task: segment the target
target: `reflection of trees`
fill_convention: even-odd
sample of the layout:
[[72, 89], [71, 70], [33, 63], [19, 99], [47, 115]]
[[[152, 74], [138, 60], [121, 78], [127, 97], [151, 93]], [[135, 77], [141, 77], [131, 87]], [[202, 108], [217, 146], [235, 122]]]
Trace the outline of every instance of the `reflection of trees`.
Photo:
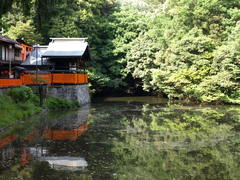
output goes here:
[[240, 148], [238, 144], [239, 140], [236, 129], [239, 123], [239, 110], [236, 108], [226, 107], [213, 108], [209, 107], [204, 108], [194, 107], [164, 107], [155, 105], [153, 106], [134, 106], [128, 105], [122, 106], [118, 106], [111, 105], [111, 107], [97, 107], [97, 110], [92, 112], [89, 117], [91, 124], [88, 134], [79, 140], [84, 145], [83, 149], [86, 153], [85, 157], [88, 161], [89, 165], [89, 171], [93, 173], [93, 179], [177, 179], [236, 179], [239, 175], [238, 171], [239, 153], [235, 150]]
[[[80, 151], [74, 154], [73, 152], [70, 154], [77, 157], [82, 155], [79, 146], [76, 147], [76, 143], [73, 141], [68, 142], [67, 140], [72, 139], [72, 130], [74, 136], [73, 138], [74, 140], [85, 133], [87, 129], [87, 119], [89, 111], [89, 107], [85, 106], [77, 111], [55, 112], [51, 112], [47, 114], [41, 114], [28, 119], [25, 121], [17, 125], [12, 127], [9, 132], [4, 135], [8, 137], [12, 134], [17, 137], [7, 143], [9, 144], [4, 148], [9, 151], [10, 144], [14, 151], [14, 161], [4, 163], [12, 167], [7, 170], [2, 171], [0, 176], [0, 180], [13, 179], [21, 179], [28, 180], [49, 179], [53, 180], [54, 179], [58, 180], [65, 179], [77, 180], [84, 179], [92, 179], [91, 176], [81, 172], [76, 172], [64, 170], [65, 171], [57, 171], [52, 169], [44, 162], [28, 162], [30, 165], [24, 168], [18, 163], [21, 161], [21, 153], [24, 148], [24, 150], [28, 149], [28, 153], [26, 156], [31, 156], [31, 160], [34, 155], [30, 153], [28, 147], [33, 147], [41, 149], [47, 148], [47, 153], [54, 154], [59, 154], [63, 153], [63, 155], [67, 154], [72, 148], [76, 148]], [[46, 140], [46, 137], [42, 135], [45, 129], [55, 131], [63, 131], [64, 133], [68, 132], [68, 134], [62, 135], [61, 138], [65, 137], [64, 138], [65, 142], [58, 142], [54, 143], [53, 141]], [[55, 139], [51, 137], [52, 138], [47, 137], [49, 139]], [[3, 163], [1, 161], [0, 165]]]
[[32, 179], [33, 180], [69, 180], [92, 180], [91, 176], [83, 173], [81, 174], [71, 171], [58, 171], [50, 168], [49, 164], [45, 162], [36, 162], [33, 164]]
[[125, 139], [119, 143], [116, 139], [113, 150], [118, 158], [116, 165], [119, 169], [117, 174], [118, 179], [204, 179], [239, 179], [240, 175], [238, 168], [240, 161], [239, 142], [239, 137], [236, 131], [240, 118], [238, 108], [213, 108], [190, 109], [166, 108], [158, 110], [149, 110], [145, 107], [141, 118], [135, 117], [130, 120], [122, 119], [127, 128], [126, 132], [121, 133], [121, 137]]
[[[240, 110], [236, 107], [197, 107], [175, 106], [164, 107], [159, 105], [110, 104], [102, 106], [94, 106], [89, 116], [89, 121], [90, 127], [88, 133], [75, 141], [58, 141], [45, 144], [48, 149], [50, 154], [56, 156], [62, 156], [69, 155], [79, 157], [84, 157], [88, 163], [88, 171], [84, 172], [58, 171], [52, 169], [43, 162], [35, 162], [20, 172], [11, 171], [17, 174], [28, 174], [25, 179], [37, 179], [41, 177], [44, 179], [77, 179], [145, 179], [194, 179], [198, 180], [205, 179], [240, 179], [239, 167], [240, 161], [240, 139], [238, 133], [240, 125]], [[56, 117], [50, 122], [48, 122], [47, 127], [59, 128], [59, 122], [65, 119], [60, 117]], [[75, 117], [67, 113], [65, 117]], [[41, 129], [46, 128], [43, 125]]]
[[11, 170], [5, 172], [4, 171], [2, 175], [1, 173], [0, 180], [10, 180], [14, 179], [25, 180], [92, 180], [91, 175], [85, 174], [87, 173], [82, 173], [71, 171], [58, 171], [51, 168], [47, 162], [35, 162], [31, 164], [31, 168], [20, 169], [19, 165], [18, 167], [17, 165], [12, 167]]

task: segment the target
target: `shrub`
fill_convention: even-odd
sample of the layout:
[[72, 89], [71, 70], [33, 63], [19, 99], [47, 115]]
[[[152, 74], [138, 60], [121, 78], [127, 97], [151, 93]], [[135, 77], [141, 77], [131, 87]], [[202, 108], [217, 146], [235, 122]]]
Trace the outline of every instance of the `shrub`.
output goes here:
[[56, 97], [48, 97], [47, 100], [47, 107], [52, 110], [57, 109], [65, 109], [69, 108], [80, 107], [80, 105], [77, 101], [73, 101], [69, 100]]
[[25, 102], [31, 99], [31, 97], [32, 99], [34, 95], [32, 89], [26, 86], [22, 86], [20, 87], [11, 89], [8, 94], [11, 98], [17, 102]]

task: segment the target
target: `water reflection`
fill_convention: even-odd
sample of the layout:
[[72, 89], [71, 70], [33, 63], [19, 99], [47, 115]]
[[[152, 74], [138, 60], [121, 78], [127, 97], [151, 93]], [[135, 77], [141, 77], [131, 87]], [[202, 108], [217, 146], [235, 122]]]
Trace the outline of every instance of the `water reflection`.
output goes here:
[[[87, 162], [81, 157], [70, 157], [52, 156], [51, 151], [52, 147], [50, 146], [54, 145], [54, 141], [73, 141], [86, 133], [88, 129], [88, 125], [87, 121], [89, 112], [89, 106], [83, 106], [80, 110], [72, 112], [52, 113], [45, 115], [38, 116], [33, 118], [35, 123], [30, 125], [27, 127], [29, 121], [26, 122], [24, 130], [18, 127], [13, 127], [7, 134], [2, 136], [0, 140], [1, 165], [1, 169], [5, 169], [15, 164], [19, 164], [22, 168], [29, 164], [32, 160], [39, 161], [45, 161], [49, 163], [50, 167], [59, 167], [61, 166], [67, 168], [71, 167], [79, 170], [87, 168]], [[31, 132], [27, 134], [28, 130], [25, 129], [31, 129]]]
[[50, 167], [57, 170], [68, 170], [72, 171], [85, 170], [88, 165], [87, 161], [83, 158], [77, 157], [71, 157], [67, 156], [53, 157], [49, 156], [51, 157], [44, 157], [39, 160], [44, 161], [45, 161], [49, 163]]
[[239, 108], [230, 107], [226, 108], [222, 107], [218, 108], [207, 107], [196, 110], [196, 108], [179, 108], [166, 108], [159, 111], [152, 111], [150, 105], [149, 108], [145, 107], [144, 116], [139, 117], [135, 117], [129, 120], [124, 121], [128, 131], [120, 134], [125, 139], [122, 142], [114, 141], [114, 147], [113, 151], [125, 161], [119, 161], [117, 173], [118, 179], [208, 179], [239, 179], [240, 175], [239, 170], [239, 134], [236, 128], [239, 124]]
[[[89, 158], [99, 160], [95, 162], [94, 160], [89, 168], [94, 174], [94, 178], [99, 179], [197, 179], [240, 179], [239, 167], [240, 161], [240, 146], [239, 131], [240, 115], [240, 111], [239, 107], [223, 106], [198, 106], [160, 105], [138, 104], [134, 103], [126, 104], [111, 104], [102, 107], [98, 106], [94, 112], [90, 117], [96, 123], [91, 125], [91, 133], [88, 133], [88, 138], [92, 140], [88, 147], [92, 149], [98, 148], [98, 152]], [[103, 166], [105, 170], [99, 168], [100, 162], [104, 162]], [[106, 156], [102, 157], [103, 153]]]
[[[240, 138], [239, 134], [240, 126], [240, 110], [238, 106], [194, 106], [174, 104], [153, 104], [139, 103], [140, 100], [136, 102], [105, 102], [103, 103], [99, 102], [92, 105], [89, 112], [89, 107], [85, 107], [78, 112], [63, 112], [56, 114], [50, 114], [42, 119], [37, 123], [33, 123], [26, 131], [5, 140], [5, 144], [2, 150], [8, 148], [11, 169], [4, 168], [0, 177], [16, 177], [16, 175], [24, 179], [31, 179], [35, 180], [42, 179], [113, 179], [128, 180], [141, 179], [154, 180], [193, 179], [200, 180], [204, 179], [227, 180], [231, 179], [236, 180], [240, 179], [240, 173], [239, 169], [240, 161]], [[12, 168], [16, 166], [15, 156], [20, 153], [21, 155], [16, 159], [20, 159], [22, 163], [22, 168]], [[5, 163], [7, 158], [7, 150], [5, 156]]]
[[55, 119], [52, 121], [47, 120], [47, 122], [44, 122], [44, 127], [43, 134], [47, 139], [52, 140], [75, 140], [80, 136], [87, 132], [88, 128], [88, 124], [87, 121], [89, 112], [89, 108], [88, 106], [84, 106], [78, 111], [77, 112], [68, 114]]

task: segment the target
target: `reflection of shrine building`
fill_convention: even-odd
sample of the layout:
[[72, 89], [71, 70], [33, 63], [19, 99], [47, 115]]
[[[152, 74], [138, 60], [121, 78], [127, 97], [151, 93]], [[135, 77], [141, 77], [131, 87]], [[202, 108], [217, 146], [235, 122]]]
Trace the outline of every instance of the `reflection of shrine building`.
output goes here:
[[88, 129], [88, 125], [86, 121], [85, 123], [83, 123], [79, 128], [73, 129], [71, 129], [67, 130], [69, 129], [64, 130], [58, 129], [60, 130], [54, 130], [48, 129], [46, 131], [45, 129], [43, 133], [46, 138], [50, 140], [75, 140], [80, 136], [84, 134], [85, 134]]
[[9, 165], [10, 164], [15, 161], [14, 160], [16, 155], [16, 150], [12, 144], [16, 139], [17, 137], [13, 135], [12, 136], [8, 136], [4, 138], [0, 139], [0, 169], [2, 169], [8, 167]]
[[13, 142], [11, 141], [14, 141], [17, 137], [14, 135], [10, 136], [8, 136], [1, 139], [0, 140], [0, 148], [3, 148], [7, 146]]
[[52, 152], [52, 146], [58, 145], [62, 146], [62, 141], [73, 141], [78, 139], [78, 138], [86, 133], [88, 129], [88, 125], [87, 121], [89, 112], [89, 106], [83, 106], [79, 111], [65, 115], [55, 119], [52, 121], [48, 121], [43, 131], [43, 137], [47, 139], [47, 140], [51, 140], [50, 143], [45, 143], [46, 146], [41, 148], [45, 151], [40, 150], [39, 152], [43, 152], [43, 154], [39, 156], [39, 153], [38, 154], [37, 160], [42, 161], [48, 162], [51, 168], [58, 170], [67, 170], [74, 171], [85, 170], [88, 165], [87, 161], [82, 157], [62, 156], [64, 155], [58, 153], [58, 149], [55, 149], [56, 152]]
[[[88, 129], [88, 125], [87, 122], [89, 110], [89, 106], [83, 106], [79, 111], [73, 112], [67, 112], [61, 116], [53, 119], [49, 119], [45, 120], [43, 116], [42, 127], [35, 130], [31, 132], [28, 136], [21, 138], [16, 135], [11, 135], [0, 139], [0, 158], [1, 162], [0, 165], [0, 169], [5, 169], [7, 162], [11, 167], [11, 164], [16, 163], [16, 159], [20, 160], [21, 166], [25, 166], [33, 159], [41, 161], [47, 161], [51, 167], [54, 167], [55, 169], [78, 170], [83, 170], [88, 165], [84, 158], [80, 157], [62, 156], [56, 156], [56, 153], [52, 153], [50, 149], [54, 149], [56, 143], [61, 145], [62, 141], [73, 141], [86, 133]], [[23, 144], [13, 143], [20, 140]], [[15, 159], [15, 162], [10, 163], [11, 159]]]
[[87, 118], [88, 118], [89, 110], [89, 106], [85, 106], [75, 113], [67, 114], [58, 118], [53, 121], [49, 121], [46, 128], [44, 129], [43, 134], [47, 139], [52, 140], [75, 140], [80, 136], [86, 133], [88, 129]]
[[88, 165], [87, 160], [86, 162], [85, 158], [79, 157], [61, 156], [54, 156], [56, 157], [51, 156], [49, 157], [44, 157], [39, 160], [44, 161], [45, 161], [49, 163], [50, 167], [57, 170], [68, 170], [72, 171], [85, 170], [85, 169]]

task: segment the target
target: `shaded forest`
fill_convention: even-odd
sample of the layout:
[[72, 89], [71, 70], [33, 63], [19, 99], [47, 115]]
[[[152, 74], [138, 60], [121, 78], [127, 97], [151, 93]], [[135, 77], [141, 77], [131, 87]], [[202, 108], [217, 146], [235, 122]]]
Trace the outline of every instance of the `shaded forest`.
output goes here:
[[2, 34], [14, 39], [22, 37], [29, 43], [47, 44], [50, 37], [88, 37], [93, 61], [89, 63], [89, 75], [92, 91], [97, 94], [132, 94], [136, 93], [157, 95], [174, 99], [185, 99], [199, 102], [214, 103], [222, 102], [240, 104], [240, 5], [238, 0], [203, 0], [199, 1], [191, 0], [147, 0], [143, 1], [111, 0], [1, 0], [0, 9], [1, 18], [0, 23]]

